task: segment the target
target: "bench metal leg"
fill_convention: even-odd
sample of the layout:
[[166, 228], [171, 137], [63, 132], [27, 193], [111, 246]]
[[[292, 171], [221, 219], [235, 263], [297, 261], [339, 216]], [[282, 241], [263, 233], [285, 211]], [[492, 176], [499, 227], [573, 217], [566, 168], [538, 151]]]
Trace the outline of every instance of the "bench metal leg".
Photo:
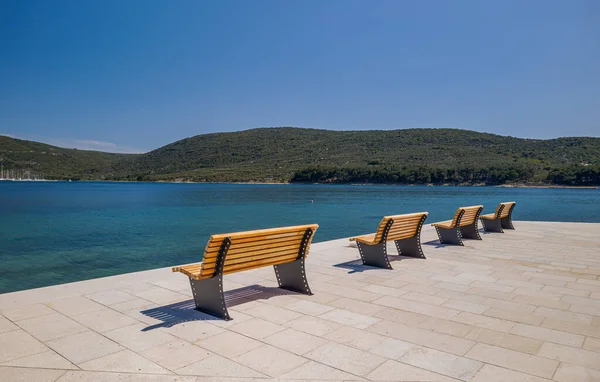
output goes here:
[[313, 295], [307, 282], [304, 257], [293, 262], [276, 265], [274, 265], [275, 274], [280, 288], [309, 295]]
[[396, 247], [400, 255], [403, 256], [421, 258], [425, 259], [426, 258], [423, 253], [421, 245], [419, 236], [415, 236], [413, 237], [400, 240], [395, 240]]
[[218, 275], [211, 278], [201, 280], [197, 280], [190, 278], [190, 283], [196, 307], [196, 309], [207, 314], [226, 320], [231, 320], [226, 305], [223, 290], [222, 275]]
[[451, 244], [464, 246], [461, 236], [461, 230], [457, 227], [453, 228], [449, 228], [449, 229], [435, 226], [439, 239], [442, 244]]
[[478, 230], [477, 221], [473, 222], [475, 223], [465, 226], [461, 226], [460, 229], [461, 234], [462, 238], [466, 238], [478, 240], [482, 240], [482, 238], [481, 238]]
[[373, 245], [369, 245], [361, 242], [357, 242], [357, 246], [363, 263], [365, 265], [383, 268], [392, 269], [387, 255], [387, 251], [386, 242], [382, 241], [381, 243]]
[[502, 233], [504, 232], [502, 228], [501, 219], [499, 218], [495, 218], [497, 219], [481, 219], [481, 222], [483, 227], [486, 232], [495, 232]]
[[512, 218], [510, 215], [507, 217], [501, 218], [501, 224], [502, 228], [506, 229], [510, 229], [514, 230], [515, 229], [512, 222]]

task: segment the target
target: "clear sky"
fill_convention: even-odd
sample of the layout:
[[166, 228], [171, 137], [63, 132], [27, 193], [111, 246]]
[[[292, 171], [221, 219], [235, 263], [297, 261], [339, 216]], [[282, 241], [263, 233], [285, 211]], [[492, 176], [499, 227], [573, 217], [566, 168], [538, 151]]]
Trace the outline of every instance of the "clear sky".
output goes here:
[[279, 0], [204, 1], [102, 0], [42, 1], [4, 0], [0, 2], [0, 133], [70, 147], [140, 153], [195, 134], [273, 126], [295, 126], [342, 130], [392, 129], [415, 127], [453, 127], [521, 137], [600, 136], [600, 2], [596, 0], [499, 0], [495, 1], [393, 0], [389, 1]]

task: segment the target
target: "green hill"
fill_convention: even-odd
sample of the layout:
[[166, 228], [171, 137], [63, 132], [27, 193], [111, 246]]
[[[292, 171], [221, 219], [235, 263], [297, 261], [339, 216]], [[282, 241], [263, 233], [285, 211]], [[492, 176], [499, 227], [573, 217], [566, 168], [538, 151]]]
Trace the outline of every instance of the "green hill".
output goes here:
[[12, 170], [42, 175], [50, 179], [65, 179], [69, 178], [100, 179], [110, 174], [110, 170], [118, 161], [129, 161], [137, 155], [131, 154], [117, 154], [94, 151], [68, 149], [31, 141], [17, 139], [0, 135], [0, 160], [3, 164], [5, 170]]
[[451, 183], [475, 183], [498, 184], [516, 182], [551, 182], [559, 184], [600, 185], [600, 138], [575, 137], [546, 140], [523, 139], [456, 129], [414, 129], [375, 131], [334, 131], [285, 127], [281, 128], [261, 128], [238, 132], [200, 135], [178, 141], [145, 154], [129, 155], [62, 149], [42, 144], [0, 137], [0, 158], [6, 157], [19, 167], [38, 166], [40, 171], [56, 177], [74, 177], [83, 179], [229, 181], [286, 182], [291, 181], [317, 182]]

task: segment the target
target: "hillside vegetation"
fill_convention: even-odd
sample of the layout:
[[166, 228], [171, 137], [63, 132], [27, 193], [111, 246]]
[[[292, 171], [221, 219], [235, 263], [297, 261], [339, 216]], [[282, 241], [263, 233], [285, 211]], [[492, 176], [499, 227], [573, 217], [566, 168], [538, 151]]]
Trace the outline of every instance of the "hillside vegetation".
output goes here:
[[158, 181], [162, 180], [244, 182], [376, 182], [387, 183], [474, 183], [497, 184], [520, 182], [542, 182], [571, 185], [600, 185], [600, 138], [563, 138], [548, 140], [522, 139], [455, 129], [413, 129], [378, 131], [334, 131], [298, 128], [261, 128], [238, 132], [200, 135], [178, 141], [145, 154], [132, 155], [103, 153], [59, 148], [43, 144], [0, 137], [0, 155], [6, 167], [28, 168], [43, 173], [48, 177], [89, 179]]
[[119, 161], [128, 161], [137, 155], [129, 154], [119, 154], [63, 148], [37, 142], [22, 140], [0, 135], [0, 160], [3, 164], [5, 170], [12, 170], [42, 175], [50, 179], [68, 179], [72, 178], [95, 179], [111, 176], [110, 169]]

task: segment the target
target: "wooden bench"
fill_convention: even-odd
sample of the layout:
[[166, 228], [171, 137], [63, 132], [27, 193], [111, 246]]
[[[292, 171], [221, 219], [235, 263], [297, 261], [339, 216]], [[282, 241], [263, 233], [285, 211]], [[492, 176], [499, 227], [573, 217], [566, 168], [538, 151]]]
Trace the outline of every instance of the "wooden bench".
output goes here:
[[458, 208], [452, 220], [434, 223], [431, 225], [435, 227], [439, 239], [442, 244], [449, 244], [464, 245], [461, 238], [467, 238], [481, 240], [478, 230], [478, 218], [484, 206], [478, 205], [477, 206], [461, 207]]
[[420, 236], [422, 226], [427, 217], [428, 212], [420, 212], [416, 213], [383, 217], [376, 232], [372, 234], [350, 238], [350, 241], [356, 241], [363, 264], [378, 267], [392, 269], [387, 254], [387, 241], [393, 240], [400, 255], [421, 258], [425, 258], [421, 247]]
[[227, 320], [231, 319], [228, 312], [223, 291], [223, 275], [272, 265], [280, 288], [286, 289], [305, 294], [312, 295], [306, 278], [305, 261], [313, 236], [318, 227], [316, 224], [258, 230], [215, 235], [211, 236], [205, 249], [202, 263], [172, 267], [172, 272], [181, 272], [189, 277], [192, 291], [197, 310]]
[[481, 215], [480, 218], [481, 222], [485, 231], [494, 232], [504, 232], [503, 229], [514, 229], [512, 221], [512, 212], [515, 206], [516, 206], [516, 202], [504, 202], [499, 204], [495, 212], [491, 214]]

